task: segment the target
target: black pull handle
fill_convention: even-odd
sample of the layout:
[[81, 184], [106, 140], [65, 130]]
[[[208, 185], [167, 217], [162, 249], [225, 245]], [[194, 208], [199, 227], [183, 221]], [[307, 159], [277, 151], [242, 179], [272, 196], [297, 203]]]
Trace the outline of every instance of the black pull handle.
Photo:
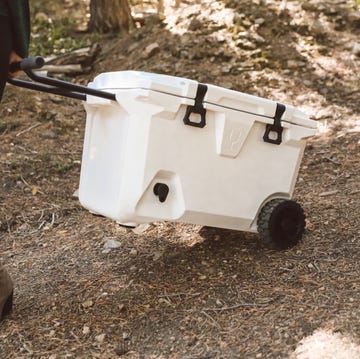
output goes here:
[[28, 77], [34, 81], [34, 82], [12, 79], [8, 79], [8, 82], [16, 86], [56, 94], [63, 96], [82, 100], [86, 101], [86, 95], [90, 95], [114, 101], [116, 101], [116, 95], [112, 93], [105, 91], [95, 89], [65, 81], [45, 76], [41, 76], [32, 71], [40, 68], [45, 64], [45, 60], [39, 56], [30, 58], [26, 58], [19, 62], [15, 62], [10, 65], [10, 72], [15, 72], [19, 70], [24, 70]]
[[27, 71], [25, 70], [37, 69], [41, 68], [45, 63], [45, 59], [40, 56], [35, 56], [37, 57], [26, 58], [19, 62], [14, 62], [10, 64], [10, 68], [9, 69], [10, 73], [12, 73], [20, 70]]
[[159, 200], [161, 203], [165, 202], [167, 197], [169, 193], [169, 186], [163, 183], [156, 183], [153, 189], [154, 194], [157, 196], [158, 196]]

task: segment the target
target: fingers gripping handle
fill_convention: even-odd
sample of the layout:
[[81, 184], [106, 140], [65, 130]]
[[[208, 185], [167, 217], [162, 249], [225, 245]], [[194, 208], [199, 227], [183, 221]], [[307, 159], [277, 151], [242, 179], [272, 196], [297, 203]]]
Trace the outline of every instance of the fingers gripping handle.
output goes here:
[[45, 61], [41, 56], [35, 56], [37, 57], [26, 58], [19, 62], [15, 62], [10, 64], [10, 73], [11, 73], [22, 70], [24, 71], [28, 70], [37, 69], [41, 68], [44, 65]]

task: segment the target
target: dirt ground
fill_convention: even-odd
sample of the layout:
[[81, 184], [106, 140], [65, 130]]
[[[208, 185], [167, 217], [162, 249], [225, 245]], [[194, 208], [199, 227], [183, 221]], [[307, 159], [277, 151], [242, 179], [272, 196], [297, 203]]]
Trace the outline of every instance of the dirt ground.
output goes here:
[[[146, 16], [144, 25], [125, 37], [105, 36], [100, 42], [102, 50], [90, 74], [71, 78], [73, 82], [86, 83], [99, 73], [112, 70], [134, 69], [185, 77], [299, 106], [319, 123], [319, 133], [308, 141], [296, 186], [295, 199], [301, 203], [307, 215], [307, 231], [301, 243], [288, 251], [276, 252], [265, 249], [257, 235], [227, 230], [172, 223], [155, 223], [137, 233], [119, 226], [111, 220], [95, 216], [81, 207], [74, 193], [78, 187], [85, 121], [82, 102], [8, 86], [0, 110], [0, 170], [2, 174], [0, 192], [0, 260], [5, 263], [16, 284], [14, 313], [0, 325], [0, 358], [180, 358], [184, 359], [227, 358], [359, 358], [360, 330], [360, 240], [359, 204], [360, 192], [360, 129], [359, 108], [360, 68], [359, 15], [352, 1], [232, 1], [188, 0], [175, 9], [167, 3], [164, 21], [155, 16]], [[344, 339], [344, 347], [322, 356], [318, 345], [311, 349], [311, 340], [299, 342], [320, 330]], [[110, 239], [119, 242], [118, 248], [107, 250], [104, 246]], [[329, 347], [330, 341], [326, 335], [320, 336], [324, 347]]]

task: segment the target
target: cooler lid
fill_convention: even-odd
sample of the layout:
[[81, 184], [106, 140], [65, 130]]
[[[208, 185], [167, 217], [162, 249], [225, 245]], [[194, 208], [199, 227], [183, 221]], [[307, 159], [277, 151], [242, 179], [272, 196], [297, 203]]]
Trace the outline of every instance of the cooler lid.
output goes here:
[[[204, 98], [204, 103], [228, 108], [247, 113], [251, 113], [260, 116], [273, 119], [280, 104], [271, 100], [248, 94], [211, 85], [208, 85], [208, 90]], [[317, 128], [317, 122], [310, 120], [306, 114], [300, 110], [290, 105], [283, 104], [285, 107], [285, 111], [281, 117], [281, 121], [283, 121], [305, 127], [312, 128]]]
[[[118, 71], [99, 74], [89, 86], [96, 88], [105, 90], [142, 89], [157, 91], [177, 96], [193, 99], [196, 101], [198, 90], [200, 84], [196, 81], [180, 77], [137, 71]], [[254, 114], [262, 117], [274, 119], [278, 106], [278, 102], [232, 90], [227, 89], [213, 85], [201, 84], [205, 90], [202, 90], [202, 101], [205, 108], [206, 104], [223, 108], [227, 108], [242, 112]], [[309, 120], [307, 115], [301, 111], [290, 105], [285, 105], [286, 108], [280, 120], [301, 126], [311, 128], [317, 128], [317, 122]]]
[[195, 98], [198, 86], [198, 82], [196, 81], [178, 77], [151, 73], [138, 71], [119, 71], [117, 72], [109, 72], [98, 75], [90, 85], [92, 87], [105, 90], [136, 89], [144, 89], [157, 91], [177, 96], [191, 98], [191, 99]]

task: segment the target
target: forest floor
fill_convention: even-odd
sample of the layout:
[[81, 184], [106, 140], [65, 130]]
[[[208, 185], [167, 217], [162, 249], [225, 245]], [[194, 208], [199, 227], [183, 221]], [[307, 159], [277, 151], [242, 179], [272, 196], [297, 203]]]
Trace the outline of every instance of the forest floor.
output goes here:
[[[319, 123], [319, 133], [309, 140], [300, 169], [294, 197], [303, 207], [307, 216], [307, 229], [302, 241], [294, 248], [280, 252], [264, 249], [258, 235], [228, 230], [162, 222], [152, 224], [142, 231], [127, 230], [108, 219], [93, 215], [81, 207], [74, 193], [78, 189], [85, 122], [83, 104], [79, 101], [8, 86], [0, 110], [0, 202], [0, 259], [7, 267], [15, 282], [14, 312], [0, 326], [0, 358], [193, 358], [360, 358], [360, 150], [360, 71], [359, 12], [351, 1], [308, 1], [188, 0], [176, 8], [166, 3], [165, 20], [153, 15], [144, 17], [144, 24], [125, 37], [106, 36], [99, 40], [101, 51], [90, 74], [70, 78], [72, 82], [87, 83], [101, 72], [117, 70], [140, 70], [184, 77], [244, 92], [297, 106]], [[76, 2], [67, 2], [63, 10], [76, 14], [83, 9], [74, 9]], [[120, 247], [113, 249], [104, 248], [115, 239]], [[84, 36], [74, 31], [73, 37]]]

